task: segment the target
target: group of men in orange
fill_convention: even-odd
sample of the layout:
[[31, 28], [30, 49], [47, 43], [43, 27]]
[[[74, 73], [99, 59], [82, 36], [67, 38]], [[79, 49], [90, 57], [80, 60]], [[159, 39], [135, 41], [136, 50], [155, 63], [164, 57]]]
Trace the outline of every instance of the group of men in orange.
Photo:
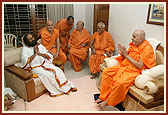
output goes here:
[[107, 56], [111, 56], [110, 55], [114, 50], [115, 49], [112, 36], [107, 32], [103, 29], [105, 29], [105, 25], [103, 22], [99, 22], [97, 26], [98, 31], [94, 33], [92, 37], [90, 37], [90, 35], [88, 31], [84, 28], [84, 22], [82, 21], [78, 21], [75, 28], [70, 35], [70, 32], [73, 26], [74, 20], [75, 19], [71, 16], [67, 16], [69, 17], [66, 19], [62, 19], [57, 22], [55, 26], [54, 26], [52, 21], [50, 20], [47, 21], [46, 26], [39, 30], [38, 35], [39, 36], [41, 36], [41, 44], [46, 47], [47, 50], [53, 55], [54, 59], [54, 60], [58, 60], [64, 62], [64, 64], [66, 63], [67, 59], [67, 54], [69, 60], [72, 64], [74, 69], [76, 72], [81, 71], [81, 61], [86, 61], [87, 57], [88, 57], [89, 47], [92, 49], [91, 54], [89, 58], [89, 65], [92, 75], [92, 79], [96, 77], [97, 73], [100, 71], [99, 66]]
[[[81, 61], [85, 61], [88, 56], [89, 46], [91, 49], [91, 54], [89, 57], [89, 64], [90, 70], [92, 74], [91, 79], [93, 79], [97, 76], [100, 71], [99, 65], [102, 64], [105, 58], [111, 56], [111, 54], [115, 49], [115, 48], [112, 36], [105, 30], [105, 25], [102, 21], [97, 24], [97, 32], [90, 36], [88, 31], [84, 27], [84, 21], [78, 21], [76, 25], [76, 29], [74, 29], [70, 36], [70, 31], [72, 28], [74, 22], [74, 18], [70, 15], [67, 19], [63, 19], [57, 22], [55, 26], [51, 20], [47, 21], [47, 25], [39, 31], [39, 35], [41, 35], [41, 44], [45, 46], [48, 51], [52, 54], [55, 59], [61, 61], [65, 64], [67, 60], [67, 55], [69, 51], [68, 59], [72, 63], [73, 67], [76, 72], [81, 70]], [[155, 60], [154, 53], [152, 47], [149, 42], [145, 40], [145, 32], [142, 30], [136, 30], [132, 35], [132, 41], [129, 45], [130, 47], [127, 52], [125, 47], [119, 44], [118, 43], [117, 49], [120, 55], [115, 59], [121, 64], [104, 70], [102, 76], [101, 86], [99, 99], [94, 102], [99, 104], [101, 108], [107, 106], [105, 105], [110, 105], [114, 106], [124, 100], [128, 91], [129, 87], [133, 84], [136, 77], [141, 74], [142, 70], [155, 66]]]

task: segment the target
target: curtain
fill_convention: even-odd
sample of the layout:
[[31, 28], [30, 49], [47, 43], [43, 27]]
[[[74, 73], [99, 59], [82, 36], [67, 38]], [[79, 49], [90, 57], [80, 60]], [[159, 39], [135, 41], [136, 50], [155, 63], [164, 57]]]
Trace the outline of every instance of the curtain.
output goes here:
[[69, 16], [74, 16], [73, 4], [46, 4], [47, 16], [47, 20], [52, 20], [54, 24], [55, 25], [57, 21], [61, 20], [59, 19], [67, 18]]

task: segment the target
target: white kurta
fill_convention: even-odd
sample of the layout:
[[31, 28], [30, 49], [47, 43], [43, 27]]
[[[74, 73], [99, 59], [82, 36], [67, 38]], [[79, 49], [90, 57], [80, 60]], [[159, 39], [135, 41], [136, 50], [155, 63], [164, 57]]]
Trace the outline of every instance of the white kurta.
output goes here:
[[36, 55], [36, 56], [29, 64], [28, 60], [34, 53], [34, 47], [30, 47], [24, 46], [22, 50], [22, 54], [21, 63], [20, 67], [25, 69], [32, 68], [31, 73], [35, 74], [39, 77], [46, 88], [51, 94], [52, 95], [57, 95], [62, 94], [68, 92], [71, 88], [75, 88], [75, 86], [70, 81], [66, 79], [65, 75], [61, 69], [57, 67], [52, 64], [52, 60], [53, 58], [51, 54], [46, 52], [48, 51], [46, 49], [43, 45], [40, 44], [38, 47], [40, 53], [48, 54], [48, 55], [51, 59], [49, 60], [42, 57], [43, 56]]

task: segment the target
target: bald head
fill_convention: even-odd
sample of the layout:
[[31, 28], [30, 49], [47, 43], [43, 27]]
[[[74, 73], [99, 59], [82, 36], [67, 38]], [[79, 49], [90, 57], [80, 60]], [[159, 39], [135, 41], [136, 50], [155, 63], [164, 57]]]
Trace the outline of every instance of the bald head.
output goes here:
[[103, 22], [99, 22], [97, 25], [97, 30], [99, 34], [103, 33], [105, 28], [105, 24]]
[[50, 33], [51, 32], [52, 32], [54, 28], [53, 26], [53, 22], [50, 20], [49, 19], [46, 23], [46, 27]]
[[145, 39], [146, 34], [145, 33], [143, 30], [136, 30], [135, 33], [140, 37], [143, 39]]
[[103, 28], [105, 28], [105, 24], [103, 22], [99, 22], [97, 25]]
[[145, 41], [145, 36], [146, 36], [144, 31], [142, 30], [135, 30], [137, 31], [133, 32], [132, 37], [132, 43], [136, 46], [138, 47], [139, 46]]
[[82, 31], [84, 26], [84, 22], [82, 21], [78, 21], [76, 25], [76, 29], [80, 31]]

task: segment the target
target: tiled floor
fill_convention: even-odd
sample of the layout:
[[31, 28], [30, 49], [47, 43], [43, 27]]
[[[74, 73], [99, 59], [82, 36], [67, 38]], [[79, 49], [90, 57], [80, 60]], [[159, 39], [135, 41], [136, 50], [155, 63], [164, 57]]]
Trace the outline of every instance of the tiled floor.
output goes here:
[[[68, 59], [67, 61], [64, 68], [65, 68], [65, 74], [68, 80], [69, 79], [78, 78], [84, 76], [91, 76], [91, 74], [88, 63], [88, 60], [84, 62], [82, 62], [82, 70], [79, 72], [75, 72], [72, 65], [69, 61]], [[98, 80], [98, 76], [97, 78], [94, 79], [97, 80]]]

